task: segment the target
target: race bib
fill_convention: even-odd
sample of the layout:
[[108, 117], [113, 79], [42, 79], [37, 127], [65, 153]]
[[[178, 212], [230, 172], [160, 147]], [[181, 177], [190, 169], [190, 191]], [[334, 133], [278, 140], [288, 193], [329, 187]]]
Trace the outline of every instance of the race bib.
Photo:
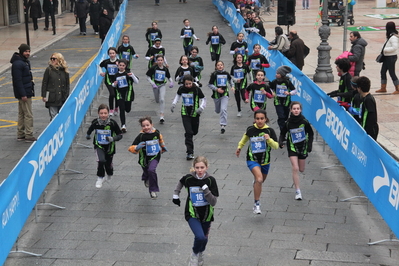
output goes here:
[[151, 41], [153, 41], [158, 37], [158, 33], [157, 32], [155, 33], [151, 33], [150, 35]]
[[211, 43], [212, 45], [216, 45], [219, 44], [219, 36], [211, 36]]
[[236, 53], [238, 54], [240, 54], [244, 55], [245, 53], [245, 47], [241, 47], [239, 48], [238, 49]]
[[234, 78], [239, 79], [243, 79], [244, 77], [244, 70], [242, 69], [234, 69]]
[[105, 145], [109, 144], [109, 141], [106, 140], [106, 137], [110, 137], [111, 135], [111, 130], [101, 130], [97, 129], [96, 131], [97, 137], [97, 142], [101, 145]]
[[204, 193], [201, 187], [191, 187], [189, 188], [190, 194], [190, 198], [193, 206], [198, 207], [209, 205], [209, 204], [205, 198]]
[[122, 58], [127, 60], [128, 62], [130, 59], [130, 52], [125, 51], [123, 52], [122, 53]]
[[252, 153], [262, 153], [266, 152], [267, 147], [266, 140], [263, 136], [259, 137], [251, 137], [250, 140]]
[[166, 74], [165, 71], [160, 70], [156, 70], [155, 73], [155, 81], [162, 82], [164, 82]]
[[255, 90], [254, 93], [254, 102], [259, 103], [264, 103], [266, 98], [266, 95], [264, 94], [263, 93], [261, 90]]
[[146, 141], [146, 155], [149, 156], [153, 156], [157, 155], [160, 151], [160, 148], [159, 141], [157, 138], [156, 140], [152, 140]]
[[297, 143], [304, 141], [306, 138], [305, 131], [303, 127], [300, 128], [290, 129], [290, 132], [292, 141], [294, 144]]
[[217, 75], [217, 86], [219, 87], [223, 87], [227, 86], [227, 75]]
[[254, 70], [258, 70], [261, 68], [256, 65], [260, 64], [260, 59], [252, 59], [251, 62], [251, 68]]
[[277, 85], [276, 88], [276, 95], [279, 97], [286, 97], [288, 96], [284, 93], [287, 92], [288, 92], [288, 90], [286, 86], [284, 85]]
[[184, 35], [186, 35], [186, 37], [192, 37], [192, 33], [191, 29], [185, 29], [184, 31]]
[[186, 106], [193, 106], [193, 94], [182, 94], [183, 101], [183, 105]]
[[117, 65], [113, 64], [108, 64], [107, 67], [107, 71], [109, 75], [114, 75], [116, 74], [118, 70]]
[[128, 87], [128, 84], [126, 76], [119, 76], [121, 77], [117, 77], [116, 79], [118, 83], [118, 88], [123, 88]]

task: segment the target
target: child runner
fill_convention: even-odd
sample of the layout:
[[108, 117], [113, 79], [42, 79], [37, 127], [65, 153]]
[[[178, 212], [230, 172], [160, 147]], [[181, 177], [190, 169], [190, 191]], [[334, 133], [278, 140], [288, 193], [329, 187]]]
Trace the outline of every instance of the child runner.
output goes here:
[[288, 156], [290, 160], [292, 168], [292, 176], [296, 192], [295, 197], [296, 200], [302, 200], [301, 190], [299, 184], [300, 183], [298, 170], [303, 173], [305, 169], [305, 161], [308, 155], [312, 150], [313, 137], [314, 133], [312, 128], [309, 122], [305, 118], [302, 114], [302, 106], [300, 102], [294, 101], [290, 104], [291, 115], [285, 123], [285, 126], [281, 130], [279, 140], [279, 144], [280, 148], [283, 148], [285, 139], [287, 138], [287, 146]]
[[126, 124], [126, 116], [124, 112], [129, 113], [131, 110], [132, 101], [134, 101], [134, 94], [133, 83], [139, 84], [138, 78], [131, 72], [127, 72], [126, 68], [128, 63], [126, 59], [118, 59], [118, 67], [119, 71], [115, 76], [115, 80], [112, 86], [116, 88], [116, 97], [120, 110], [121, 129], [123, 133], [127, 133]]
[[289, 78], [287, 74], [291, 72], [291, 67], [283, 65], [277, 68], [276, 73], [276, 78], [270, 83], [270, 87], [274, 94], [274, 103], [276, 111], [278, 117], [277, 121], [280, 129], [280, 132], [285, 125], [285, 121], [288, 119], [290, 111], [291, 96], [296, 94], [296, 90]]
[[[109, 92], [109, 107], [110, 109], [109, 116], [118, 115], [118, 106], [117, 101], [115, 98], [115, 88], [111, 85], [113, 84], [115, 80], [115, 76], [118, 71], [117, 60], [117, 49], [114, 47], [110, 47], [108, 50], [109, 59], [103, 60], [100, 64], [100, 68], [104, 68], [105, 68], [105, 72], [102, 71], [102, 69], [99, 71], [101, 71], [100, 76], [105, 77], [104, 82]], [[114, 107], [114, 98], [115, 100], [115, 110]]]
[[161, 39], [157, 38], [154, 41], [154, 45], [148, 49], [145, 56], [146, 60], [149, 60], [148, 64], [148, 68], [149, 70], [152, 66], [156, 65], [156, 59], [157, 55], [163, 55], [165, 67], [169, 67], [166, 60], [165, 55], [165, 48], [162, 47], [161, 43]]
[[181, 109], [181, 113], [183, 125], [185, 130], [185, 139], [186, 151], [187, 155], [185, 159], [190, 160], [194, 159], [194, 149], [193, 136], [197, 135], [199, 127], [200, 121], [200, 115], [203, 111], [206, 106], [206, 99], [201, 89], [197, 87], [194, 82], [194, 78], [190, 75], [185, 75], [183, 81], [183, 85], [179, 88], [175, 97], [172, 103], [171, 111], [174, 112], [176, 105], [181, 97], [183, 97]]
[[248, 57], [248, 59], [246, 63], [249, 67], [252, 73], [253, 77], [254, 81], [255, 79], [256, 70], [258, 70], [264, 68], [269, 68], [270, 66], [268, 61], [264, 55], [260, 54], [261, 47], [260, 44], [256, 44], [253, 46], [253, 50], [254, 50], [252, 55]]
[[165, 120], [164, 118], [165, 96], [166, 90], [165, 86], [168, 79], [169, 81], [169, 88], [173, 88], [173, 80], [170, 75], [168, 68], [164, 66], [164, 55], [156, 55], [156, 64], [147, 71], [146, 75], [149, 82], [152, 85], [154, 96], [156, 103], [159, 103], [160, 123], [163, 124]]
[[189, 62], [190, 66], [194, 69], [194, 73], [193, 77], [197, 79], [198, 81], [199, 86], [202, 87], [202, 84], [200, 83], [201, 77], [201, 72], [204, 68], [204, 66], [202, 58], [199, 55], [198, 57], [199, 49], [197, 46], [193, 46], [191, 49], [191, 54], [189, 57]]
[[174, 191], [173, 198], [173, 203], [180, 206], [181, 202], [179, 198], [179, 195], [184, 185], [188, 193], [185, 206], [185, 218], [189, 225], [194, 235], [194, 243], [192, 249], [193, 251], [190, 257], [189, 266], [194, 266], [203, 265], [204, 262], [203, 257], [208, 240], [211, 223], [214, 219], [214, 206], [216, 205], [219, 194], [216, 179], [208, 174], [207, 171], [209, 166], [208, 161], [204, 156], [199, 156], [194, 159], [190, 173], [182, 177], [178, 182]]
[[245, 62], [247, 61], [248, 51], [248, 46], [246, 42], [244, 40], [244, 34], [240, 32], [240, 33], [237, 34], [237, 39], [236, 41], [232, 43], [230, 50], [230, 54], [233, 55], [234, 58], [239, 54], [243, 55], [243, 62]]
[[229, 88], [233, 87], [231, 77], [228, 72], [224, 71], [224, 63], [220, 60], [215, 63], [215, 71], [211, 75], [208, 86], [213, 92], [211, 97], [214, 99], [215, 107], [215, 112], [220, 115], [221, 134], [225, 134], [225, 128], [227, 125], [227, 111], [229, 95]]
[[107, 181], [111, 180], [113, 173], [113, 166], [112, 162], [116, 147], [115, 145], [115, 141], [119, 141], [123, 137], [120, 129], [117, 122], [109, 117], [109, 107], [104, 104], [100, 104], [98, 108], [98, 118], [94, 119], [91, 124], [88, 130], [86, 136], [86, 140], [91, 138], [91, 133], [95, 130], [95, 134], [93, 139], [93, 143], [98, 163], [97, 170], [97, 180], [95, 184], [96, 188], [101, 188], [104, 181], [105, 172], [107, 175]]
[[[241, 98], [244, 102], [245, 100], [245, 90], [247, 86], [247, 77], [250, 72], [248, 66], [244, 64], [243, 59], [244, 61], [244, 55], [239, 53], [234, 57], [233, 62], [234, 64], [231, 69], [230, 74], [233, 78], [234, 84], [234, 94], [237, 105], [238, 110], [237, 117], [241, 117]], [[248, 76], [251, 78], [251, 75]]]
[[210, 43], [211, 43], [210, 48], [211, 60], [214, 61], [219, 61], [221, 52], [221, 48], [226, 42], [224, 38], [218, 31], [218, 27], [214, 25], [212, 28], [212, 32], [209, 32], [208, 34], [208, 38], [206, 42], [206, 46], [207, 45]]
[[239, 157], [242, 148], [243, 148], [247, 141], [251, 141], [248, 146], [246, 159], [248, 167], [254, 176], [253, 186], [254, 190], [254, 203], [253, 212], [256, 214], [261, 214], [260, 203], [260, 197], [262, 190], [262, 185], [266, 179], [270, 168], [270, 153], [271, 149], [278, 149], [279, 145], [277, 141], [277, 137], [275, 131], [265, 124], [269, 122], [265, 109], [258, 109], [254, 114], [255, 122], [253, 126], [248, 127], [238, 145], [236, 152], [236, 156]]
[[345, 58], [340, 58], [342, 59], [338, 59], [335, 61], [337, 72], [338, 72], [338, 76], [340, 76], [339, 86], [338, 90], [333, 91], [327, 94], [328, 96], [333, 97], [338, 97], [338, 101], [349, 103], [351, 103], [353, 97], [355, 93], [354, 94], [354, 89], [352, 88], [351, 81], [352, 77], [350, 73], [348, 72], [350, 68], [350, 63], [349, 59]]
[[188, 58], [186, 55], [182, 55], [180, 58], [179, 62], [180, 66], [176, 71], [175, 76], [175, 81], [178, 82], [179, 85], [182, 85], [184, 76], [188, 75], [192, 76], [194, 75], [194, 71], [192, 67], [188, 65]]
[[180, 38], [184, 40], [183, 41], [184, 54], [188, 56], [190, 55], [191, 49], [193, 45], [194, 41], [193, 39], [196, 39], [197, 41], [201, 40], [195, 35], [194, 30], [190, 25], [190, 21], [188, 19], [184, 19], [183, 22], [184, 23], [184, 27], [181, 31]]
[[[257, 111], [255, 110], [261, 109], [266, 110], [267, 100], [268, 97], [269, 99], [273, 98], [272, 92], [268, 83], [265, 82], [265, 74], [264, 70], [257, 70], [255, 78], [255, 81], [246, 88], [245, 95], [245, 101], [246, 103], [250, 102], [250, 106], [252, 111]], [[251, 98], [249, 101], [249, 94], [251, 94]]]
[[153, 21], [151, 25], [153, 26], [147, 29], [145, 36], [148, 43], [148, 48], [151, 48], [154, 44], [154, 40], [157, 38], [162, 39], [162, 35], [161, 30], [158, 29], [158, 23], [155, 21]]
[[159, 192], [158, 179], [156, 171], [156, 168], [161, 158], [161, 154], [167, 151], [163, 138], [162, 134], [158, 130], [154, 128], [151, 117], [147, 117], [149, 116], [138, 119], [142, 129], [131, 145], [128, 150], [135, 154], [139, 153], [139, 158], [138, 162], [141, 166], [143, 170], [142, 179], [144, 182], [145, 187], [149, 188], [150, 197], [153, 199], [157, 198], [157, 192]]
[[132, 69], [132, 61], [133, 57], [135, 59], [139, 58], [139, 57], [138, 53], [137, 55], [134, 49], [130, 44], [130, 39], [128, 35], [123, 35], [122, 38], [122, 43], [118, 48], [118, 54], [120, 59], [125, 59], [128, 61], [128, 65], [127, 67], [128, 69]]

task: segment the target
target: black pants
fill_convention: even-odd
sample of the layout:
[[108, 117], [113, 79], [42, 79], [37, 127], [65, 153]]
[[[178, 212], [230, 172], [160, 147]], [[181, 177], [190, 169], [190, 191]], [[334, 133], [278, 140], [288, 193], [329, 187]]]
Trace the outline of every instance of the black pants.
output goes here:
[[100, 177], [104, 177], [106, 173], [111, 176], [113, 175], [113, 166], [112, 162], [113, 158], [113, 155], [108, 154], [102, 149], [96, 148], [97, 159], [98, 161], [97, 176]]
[[38, 18], [32, 18], [33, 26], [34, 26], [34, 30], [37, 30], [38, 28]]
[[126, 117], [125, 112], [128, 113], [131, 111], [132, 102], [134, 99], [134, 94], [131, 100], [127, 101], [126, 98], [127, 90], [126, 90], [123, 89], [119, 91], [119, 93], [121, 97], [120, 99], [117, 99], [117, 101], [119, 108], [119, 112], [121, 124], [122, 126], [126, 124]]
[[[237, 104], [238, 112], [241, 112], [241, 98], [244, 102], [245, 100], [245, 89], [238, 89], [236, 86], [235, 90], [235, 94], [234, 92], [235, 99]], [[241, 85], [240, 83], [239, 85]]]
[[52, 28], [55, 29], [56, 27], [55, 22], [55, 18], [54, 11], [50, 12], [45, 12], [45, 28], [48, 29], [49, 27], [49, 16], [51, 16], [51, 18]]
[[82, 17], [78, 18], [79, 20], [80, 32], [82, 32], [86, 33], [86, 21], [87, 17]]
[[98, 33], [99, 31], [99, 25], [91, 25], [93, 26], [93, 30]]
[[182, 116], [182, 120], [185, 131], [185, 137], [186, 153], [188, 154], [192, 154], [194, 153], [194, 149], [193, 136], [194, 136], [198, 133], [199, 125], [199, 116], [195, 117], [187, 116]]
[[105, 84], [109, 92], [109, 107], [111, 110], [114, 109], [114, 99], [115, 101], [115, 108], [119, 107], [118, 106], [118, 104], [116, 100], [115, 99], [115, 88], [111, 85]]
[[277, 105], [275, 105], [276, 112], [278, 117], [277, 121], [281, 132], [282, 128], [284, 128], [286, 120], [288, 119], [290, 111], [289, 106]]
[[386, 85], [387, 77], [386, 71], [387, 72], [388, 71], [391, 78], [394, 83], [394, 85], [397, 85], [398, 82], [397, 81], [398, 79], [395, 72], [395, 66], [397, 59], [397, 55], [393, 55], [395, 56], [385, 56], [382, 64], [380, 73], [381, 77], [381, 81], [384, 81]]

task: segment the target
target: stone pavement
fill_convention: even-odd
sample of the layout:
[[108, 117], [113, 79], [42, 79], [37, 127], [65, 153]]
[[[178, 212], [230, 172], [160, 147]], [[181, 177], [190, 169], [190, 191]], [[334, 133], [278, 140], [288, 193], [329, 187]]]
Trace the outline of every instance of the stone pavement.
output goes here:
[[[228, 26], [224, 24], [216, 9], [206, 0], [190, 1], [185, 5], [173, 0], [163, 0], [160, 7], [154, 6], [152, 1], [137, 0], [129, 2], [125, 24], [133, 45], [140, 56], [134, 63], [133, 70], [141, 80], [135, 88], [136, 96], [132, 112], [127, 115], [128, 131], [117, 145], [117, 152], [114, 159], [115, 177], [101, 189], [95, 189], [96, 165], [93, 150], [77, 144], [92, 145], [83, 138], [88, 125], [84, 125], [66, 161], [65, 168], [83, 172], [60, 171], [60, 185], [55, 176], [47, 188], [46, 201], [67, 207], [62, 210], [40, 205], [36, 224], [33, 211], [20, 235], [19, 249], [44, 254], [39, 258], [18, 254], [11, 254], [4, 265], [186, 265], [194, 237], [183, 217], [183, 209], [172, 204], [171, 198], [175, 184], [189, 169], [191, 163], [186, 161], [181, 119], [178, 112], [171, 114], [168, 110], [177, 88], [168, 89], [166, 99], [166, 124], [160, 125], [157, 119], [157, 108], [149, 85], [145, 79], [146, 63], [143, 57], [147, 48], [144, 38], [145, 30], [156, 18], [165, 37], [163, 41], [172, 76], [177, 68], [182, 49], [178, 36], [184, 18], [189, 17], [196, 33], [202, 40], [197, 43], [205, 64], [203, 79], [205, 85], [213, 67], [204, 39], [215, 23], [229, 44], [223, 47], [222, 58], [229, 70], [232, 57], [226, 52], [235, 38]], [[261, 216], [252, 214], [252, 176], [245, 164], [245, 157], [235, 158], [234, 151], [246, 127], [252, 123], [252, 112], [244, 105], [243, 117], [237, 118], [234, 99], [229, 102], [229, 124], [224, 135], [219, 133], [218, 116], [213, 111], [214, 105], [208, 88], [204, 87], [204, 92], [208, 99], [208, 105], [201, 119], [200, 131], [195, 140], [195, 155], [206, 155], [211, 163], [209, 171], [218, 181], [220, 195], [205, 257], [205, 265], [396, 265], [399, 257], [397, 245], [392, 243], [370, 246], [366, 243], [389, 237], [389, 230], [377, 211], [363, 199], [341, 202], [340, 200], [359, 194], [359, 188], [342, 167], [330, 149], [324, 146], [321, 137], [316, 138], [313, 151], [307, 161], [306, 174], [300, 179], [304, 200], [295, 202], [289, 161], [285, 149], [272, 151], [271, 171], [263, 187]], [[136, 156], [126, 151], [139, 131], [138, 118], [149, 113], [154, 119], [154, 125], [164, 136], [169, 152], [163, 155], [158, 170], [161, 191], [157, 200], [151, 200], [140, 178], [141, 172]], [[59, 50], [63, 52], [79, 46], [83, 54], [66, 56], [72, 72], [77, 73], [77, 68], [83, 65], [82, 57], [89, 59], [95, 52], [94, 46], [100, 43], [92, 35], [80, 39], [76, 27], [72, 34], [63, 36], [61, 41], [38, 53], [32, 61], [35, 76], [41, 76], [50, 52]], [[305, 73], [312, 76], [317, 63], [315, 52], [319, 39], [313, 25], [316, 18], [316, 7], [303, 11], [298, 1], [296, 28], [312, 51], [306, 60]], [[2, 162], [13, 156], [21, 156], [28, 146], [15, 141], [15, 127], [3, 128]], [[355, 15], [356, 25], [382, 25], [386, 23], [362, 17], [361, 13], [376, 12], [370, 8], [371, 2], [360, 3]], [[42, 103], [34, 105], [36, 131], [45, 129], [48, 117]], [[332, 58], [342, 51], [342, 28], [332, 27]], [[366, 72], [373, 82], [373, 87], [377, 88], [378, 77], [372, 77], [379, 65], [372, 63], [375, 56], [368, 55]], [[377, 51], [381, 45], [381, 37], [372, 42], [375, 33], [362, 35], [369, 41], [370, 51]], [[98, 102], [107, 102], [107, 90], [100, 90], [100, 95], [87, 121], [94, 119]], [[268, 38], [272, 36], [275, 20], [274, 16], [265, 16]], [[270, 126], [277, 130], [276, 115], [270, 102], [267, 110], [271, 120]], [[381, 117], [391, 96], [378, 96]], [[380, 127], [389, 130], [385, 139], [394, 138], [394, 117], [389, 116], [392, 127]], [[327, 92], [338, 87], [336, 83], [319, 85]], [[15, 115], [16, 105], [9, 104], [7, 116]], [[8, 84], [0, 96], [13, 96]], [[0, 79], [7, 79], [8, 69]], [[199, 9], [202, 16], [194, 15]], [[182, 190], [182, 200], [186, 196]]]

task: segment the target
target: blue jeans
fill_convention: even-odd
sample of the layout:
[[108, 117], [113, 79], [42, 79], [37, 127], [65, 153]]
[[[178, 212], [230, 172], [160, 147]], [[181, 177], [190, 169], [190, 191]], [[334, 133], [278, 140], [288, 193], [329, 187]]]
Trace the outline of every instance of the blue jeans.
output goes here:
[[201, 223], [199, 219], [195, 218], [191, 218], [187, 221], [191, 229], [194, 234], [194, 236], [193, 253], [197, 254], [204, 251], [206, 247], [208, 240], [208, 236], [211, 224], [211, 222], [205, 222]]

